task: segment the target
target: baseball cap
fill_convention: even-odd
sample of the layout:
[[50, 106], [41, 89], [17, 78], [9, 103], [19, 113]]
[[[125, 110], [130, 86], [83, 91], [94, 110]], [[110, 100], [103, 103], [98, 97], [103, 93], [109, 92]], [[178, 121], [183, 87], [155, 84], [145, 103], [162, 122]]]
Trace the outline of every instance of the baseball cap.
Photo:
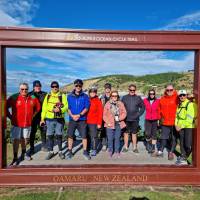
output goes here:
[[35, 80], [34, 82], [33, 80], [33, 87], [39, 86], [40, 88], [42, 86], [40, 81], [39, 80]]
[[178, 93], [178, 95], [185, 94], [186, 95], [187, 94], [186, 90], [179, 90]]
[[111, 89], [111, 87], [112, 87], [110, 83], [106, 83], [104, 86], [105, 90], [107, 88]]
[[59, 83], [57, 81], [53, 81], [52, 83], [51, 81], [51, 88], [53, 85], [57, 85], [59, 88]]
[[74, 81], [74, 85], [83, 85], [83, 81], [81, 79], [77, 79]]

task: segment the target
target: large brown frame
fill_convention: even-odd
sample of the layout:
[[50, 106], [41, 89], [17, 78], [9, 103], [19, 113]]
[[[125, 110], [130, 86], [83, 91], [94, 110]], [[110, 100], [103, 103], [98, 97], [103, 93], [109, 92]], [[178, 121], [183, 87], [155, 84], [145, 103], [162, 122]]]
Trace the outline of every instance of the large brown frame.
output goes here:
[[[58, 29], [48, 29], [9, 27], [0, 27], [0, 100], [1, 104], [0, 111], [0, 186], [17, 185], [23, 186], [28, 185], [66, 185], [70, 186], [77, 185], [89, 185], [93, 184], [100, 185], [108, 184], [155, 185], [200, 185], [200, 122], [194, 133], [193, 166], [189, 167], [181, 167], [161, 165], [160, 166], [150, 165], [91, 165], [69, 166], [39, 166], [35, 167], [31, 166], [25, 168], [21, 167], [11, 168], [6, 168], [6, 145], [5, 141], [6, 113], [5, 104], [6, 106], [6, 74], [5, 51], [6, 47], [33, 48], [93, 49], [104, 50], [191, 50], [195, 52], [194, 67], [194, 92], [198, 105], [200, 100], [200, 32], [150, 31], [108, 31], [86, 30]], [[200, 107], [198, 106], [198, 119], [200, 119]]]

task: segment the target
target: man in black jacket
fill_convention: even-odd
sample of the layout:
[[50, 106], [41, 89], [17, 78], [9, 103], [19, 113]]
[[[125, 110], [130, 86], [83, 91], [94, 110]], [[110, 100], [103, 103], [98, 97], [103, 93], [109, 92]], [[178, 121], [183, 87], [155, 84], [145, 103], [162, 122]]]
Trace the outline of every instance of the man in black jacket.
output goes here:
[[129, 135], [130, 133], [132, 137], [133, 151], [135, 153], [139, 153], [138, 149], [137, 148], [137, 134], [139, 126], [139, 119], [145, 111], [145, 107], [143, 101], [141, 97], [136, 95], [136, 86], [132, 84], [128, 86], [129, 92], [130, 93], [126, 95], [122, 98], [122, 102], [124, 103], [127, 113], [126, 122], [126, 129], [124, 133], [124, 147], [122, 151], [124, 152], [128, 152], [128, 143]]
[[42, 105], [45, 97], [47, 93], [42, 91], [41, 90], [41, 86], [42, 88], [41, 82], [39, 80], [35, 80], [33, 83], [33, 89], [29, 94], [29, 95], [33, 95], [38, 99], [40, 103], [41, 107], [40, 113], [39, 111], [34, 117], [32, 121], [31, 131], [30, 138], [30, 154], [34, 154], [34, 145], [35, 135], [37, 131], [38, 127], [39, 127], [41, 135], [42, 148], [40, 149], [43, 151], [47, 151], [46, 144], [46, 127], [44, 126], [40, 126], [41, 117]]

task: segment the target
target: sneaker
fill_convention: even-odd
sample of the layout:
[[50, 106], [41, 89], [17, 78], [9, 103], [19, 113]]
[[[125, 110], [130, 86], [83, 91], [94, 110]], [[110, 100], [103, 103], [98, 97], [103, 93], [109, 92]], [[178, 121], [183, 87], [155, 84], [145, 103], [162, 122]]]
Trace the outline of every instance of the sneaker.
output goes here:
[[86, 160], [90, 160], [91, 158], [87, 151], [86, 150], [83, 154], [84, 159]]
[[71, 153], [70, 151], [65, 157], [66, 160], [68, 160], [72, 159], [73, 155], [72, 151]]
[[25, 160], [30, 161], [32, 160], [32, 157], [28, 154], [25, 155]]
[[120, 157], [120, 153], [118, 152], [119, 153], [114, 153], [112, 157], [115, 159], [121, 158]]
[[174, 160], [174, 153], [170, 152], [168, 154], [168, 160]]
[[127, 153], [128, 152], [128, 148], [124, 147], [122, 150], [123, 153]]
[[63, 153], [62, 152], [61, 150], [58, 154], [61, 160], [62, 158], [62, 161], [65, 157]]
[[102, 151], [106, 151], [107, 150], [107, 146], [105, 145], [103, 145], [102, 150]]
[[164, 155], [162, 151], [158, 151], [157, 153], [157, 157], [163, 157]]
[[48, 152], [48, 148], [44, 147], [43, 148], [42, 146], [41, 151], [46, 152]]
[[54, 153], [52, 152], [48, 152], [47, 156], [46, 156], [45, 160], [50, 160], [54, 155]]
[[10, 166], [14, 166], [18, 165], [18, 158], [13, 158], [12, 163], [11, 161]]
[[113, 153], [109, 151], [108, 154], [109, 158], [112, 158], [113, 154]]
[[181, 157], [182, 158], [178, 159], [177, 160], [175, 163], [177, 165], [188, 165], [188, 163], [186, 159]]
[[136, 147], [134, 150], [133, 148], [133, 152], [137, 154], [139, 153], [138, 149]]
[[158, 153], [159, 152], [155, 151], [151, 153], [151, 157], [157, 157]]
[[96, 156], [96, 150], [92, 150], [90, 155], [92, 156]]

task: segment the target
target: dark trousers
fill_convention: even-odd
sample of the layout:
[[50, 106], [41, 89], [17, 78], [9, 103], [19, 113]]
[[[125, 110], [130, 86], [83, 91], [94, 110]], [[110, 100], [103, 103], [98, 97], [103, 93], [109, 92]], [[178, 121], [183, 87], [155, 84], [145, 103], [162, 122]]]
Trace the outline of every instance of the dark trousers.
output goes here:
[[35, 136], [38, 128], [39, 126], [41, 137], [42, 147], [45, 147], [46, 145], [46, 126], [41, 127], [40, 124], [40, 120], [42, 119], [38, 118], [33, 118], [31, 127], [30, 140], [30, 146], [31, 150], [34, 150], [34, 146]]
[[101, 142], [103, 146], [107, 146], [107, 142], [108, 144], [107, 139], [106, 128], [104, 127], [104, 123], [103, 123], [100, 135]]
[[96, 150], [97, 148], [97, 125], [95, 124], [88, 124], [89, 137], [90, 145], [92, 150]]
[[180, 148], [182, 157], [187, 158], [188, 158], [190, 154], [192, 151], [192, 130], [194, 129], [190, 128], [183, 128], [185, 129], [181, 129], [180, 134]]
[[159, 150], [163, 151], [166, 146], [170, 152], [174, 152], [177, 144], [177, 140], [178, 136], [177, 132], [174, 126], [162, 126], [161, 139], [161, 149]]

